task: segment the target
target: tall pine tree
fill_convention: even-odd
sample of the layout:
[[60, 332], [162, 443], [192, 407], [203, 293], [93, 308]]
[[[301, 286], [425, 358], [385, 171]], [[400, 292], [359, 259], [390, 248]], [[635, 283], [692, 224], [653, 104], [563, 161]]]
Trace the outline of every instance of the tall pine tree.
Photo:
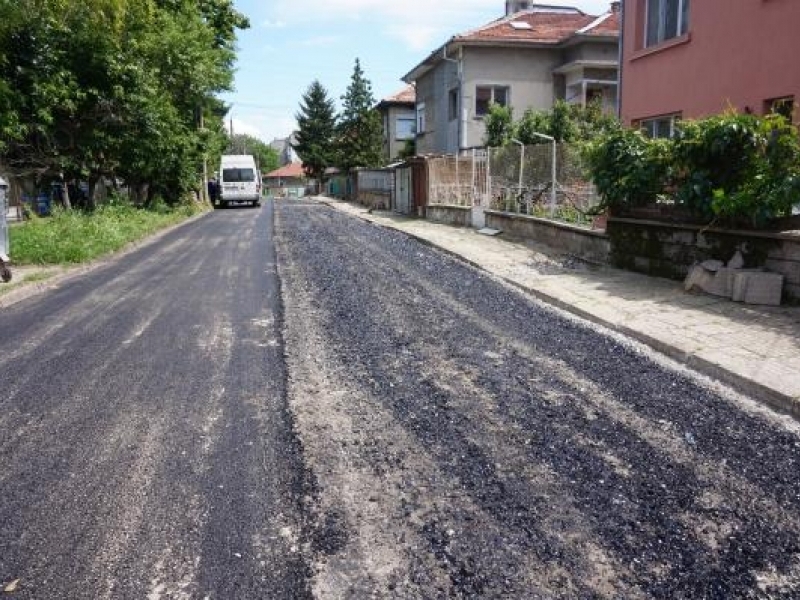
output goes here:
[[296, 135], [297, 142], [293, 147], [303, 162], [306, 174], [321, 183], [326, 168], [334, 164], [335, 150], [335, 134], [336, 124], [335, 107], [326, 90], [316, 79], [311, 84], [302, 98], [300, 105], [300, 112], [295, 115], [298, 125], [298, 131]]
[[338, 166], [347, 172], [357, 167], [377, 167], [383, 163], [382, 149], [382, 124], [380, 115], [374, 107], [375, 101], [371, 89], [371, 83], [364, 76], [359, 59], [356, 59], [351, 82], [342, 98], [343, 108], [337, 128]]

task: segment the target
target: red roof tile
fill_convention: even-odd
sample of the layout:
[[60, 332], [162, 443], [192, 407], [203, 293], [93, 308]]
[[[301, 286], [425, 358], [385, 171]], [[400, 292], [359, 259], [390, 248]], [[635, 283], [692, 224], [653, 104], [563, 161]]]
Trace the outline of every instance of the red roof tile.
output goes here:
[[586, 35], [619, 35], [620, 27], [620, 12], [613, 12], [605, 15], [592, 25], [587, 29], [581, 32]]
[[577, 10], [571, 11], [557, 10], [549, 11], [543, 8], [533, 11], [525, 11], [514, 14], [481, 27], [454, 37], [453, 41], [460, 42], [526, 42], [550, 44], [558, 44], [578, 33], [589, 35], [617, 35], [619, 30], [619, 22], [617, 14], [609, 14], [598, 17], [589, 15]]
[[288, 178], [290, 177], [301, 178], [306, 176], [303, 170], [303, 164], [300, 162], [293, 162], [271, 172], [266, 174], [264, 177], [275, 178], [281, 177]]
[[414, 103], [416, 100], [416, 90], [414, 84], [409, 84], [401, 90], [384, 99], [383, 102], [390, 103]]

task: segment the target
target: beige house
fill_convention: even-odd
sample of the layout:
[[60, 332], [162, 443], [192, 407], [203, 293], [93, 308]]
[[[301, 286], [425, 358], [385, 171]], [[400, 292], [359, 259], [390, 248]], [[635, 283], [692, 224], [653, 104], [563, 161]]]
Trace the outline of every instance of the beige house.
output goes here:
[[521, 117], [526, 109], [547, 110], [558, 98], [582, 105], [598, 98], [610, 114], [616, 111], [619, 26], [619, 2], [612, 2], [608, 12], [599, 16], [589, 15], [575, 8], [512, 2], [506, 4], [508, 11], [524, 8], [479, 28], [454, 36], [404, 76], [403, 81], [416, 86], [416, 142], [418, 154], [453, 153], [483, 144], [485, 132], [483, 120], [492, 102], [513, 107], [515, 119]]
[[383, 146], [384, 158], [389, 162], [398, 158], [401, 152], [405, 148], [407, 141], [415, 139], [415, 103], [416, 93], [413, 85], [407, 85], [405, 88], [379, 102], [376, 108], [381, 114], [383, 126]]

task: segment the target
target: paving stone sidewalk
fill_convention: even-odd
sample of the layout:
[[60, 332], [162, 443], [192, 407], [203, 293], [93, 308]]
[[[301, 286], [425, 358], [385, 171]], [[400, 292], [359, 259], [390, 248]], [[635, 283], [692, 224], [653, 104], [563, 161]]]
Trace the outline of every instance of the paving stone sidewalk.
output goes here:
[[593, 266], [529, 241], [484, 236], [471, 229], [455, 227], [378, 211], [370, 213], [364, 207], [343, 201], [320, 197], [321, 201], [337, 209], [386, 227], [396, 229], [464, 259], [477, 267], [492, 273], [553, 305], [630, 336], [667, 355], [779, 409], [800, 417], [800, 307], [790, 306], [773, 307], [746, 305], [711, 296], [685, 292], [682, 283], [606, 267]]

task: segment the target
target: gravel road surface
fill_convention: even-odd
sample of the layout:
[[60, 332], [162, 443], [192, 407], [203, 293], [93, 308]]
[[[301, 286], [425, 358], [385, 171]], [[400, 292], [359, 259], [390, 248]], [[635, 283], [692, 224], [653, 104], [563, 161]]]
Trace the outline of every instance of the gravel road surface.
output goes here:
[[647, 352], [564, 317], [470, 267], [391, 230], [382, 229], [313, 202], [281, 205], [275, 223], [284, 302], [289, 402], [316, 492], [306, 510], [313, 525], [308, 553], [313, 571], [312, 590], [323, 598], [800, 598], [800, 440], [796, 425], [654, 359]]
[[300, 554], [300, 505], [305, 475], [287, 411], [279, 291], [271, 233], [272, 210], [222, 210], [171, 232], [155, 243], [47, 294], [0, 311], [0, 589], [19, 580], [9, 598], [63, 599], [308, 598], [308, 569]]

